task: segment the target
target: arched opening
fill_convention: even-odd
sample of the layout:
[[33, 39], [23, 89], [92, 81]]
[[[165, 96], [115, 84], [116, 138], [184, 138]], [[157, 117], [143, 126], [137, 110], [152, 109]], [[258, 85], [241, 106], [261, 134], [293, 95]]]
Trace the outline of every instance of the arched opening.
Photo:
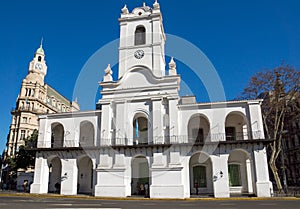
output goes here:
[[228, 159], [228, 177], [230, 192], [232, 194], [253, 193], [253, 178], [252, 165], [249, 153], [243, 150], [238, 149], [233, 151], [232, 151]]
[[209, 194], [213, 193], [213, 186], [212, 181], [213, 183], [212, 176], [212, 164], [210, 158], [207, 154], [200, 152], [201, 153], [197, 153], [192, 156], [191, 156], [189, 164], [190, 176], [190, 192], [192, 195], [205, 194]]
[[208, 119], [205, 117], [199, 114], [199, 115], [192, 116], [188, 124], [188, 139], [190, 143], [202, 143], [208, 140], [209, 133], [210, 129], [210, 125]]
[[38, 61], [41, 62], [42, 58], [41, 56], [38, 56]]
[[48, 191], [50, 193], [56, 193], [60, 194], [61, 184], [61, 160], [57, 157], [51, 158], [53, 159], [48, 160], [49, 174]]
[[91, 122], [87, 121], [82, 121], [80, 124], [80, 136], [79, 140], [80, 146], [93, 146], [94, 144], [94, 134], [95, 136], [94, 126]]
[[90, 194], [92, 193], [93, 185], [93, 165], [92, 161], [88, 156], [84, 156], [84, 157], [78, 159], [77, 163], [78, 169], [78, 174], [77, 189], [77, 193], [80, 194]]
[[248, 135], [248, 129], [247, 120], [244, 114], [242, 113], [237, 112], [233, 112], [229, 114], [226, 116], [225, 127], [226, 141], [245, 140], [249, 138]]
[[135, 32], [135, 45], [142, 45], [146, 43], [146, 30], [144, 26], [137, 26]]
[[139, 113], [135, 115], [133, 122], [133, 143], [136, 144], [148, 144], [148, 119], [144, 114], [140, 113]]
[[63, 147], [64, 139], [64, 128], [62, 124], [58, 123], [55, 123], [51, 124], [51, 148]]
[[149, 196], [149, 190], [151, 182], [149, 181], [151, 180], [150, 178], [149, 165], [146, 157], [143, 156], [133, 157], [131, 164], [131, 176], [132, 174], [131, 183], [131, 191], [132, 195], [136, 195]]

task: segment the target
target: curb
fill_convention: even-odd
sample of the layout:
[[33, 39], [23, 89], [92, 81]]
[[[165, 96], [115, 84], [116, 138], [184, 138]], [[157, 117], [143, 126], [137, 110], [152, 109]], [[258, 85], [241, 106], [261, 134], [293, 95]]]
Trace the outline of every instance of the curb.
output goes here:
[[153, 198], [131, 197], [97, 197], [93, 196], [77, 195], [70, 195], [48, 194], [40, 194], [20, 193], [0, 193], [0, 197], [9, 197], [13, 196], [18, 197], [24, 197], [45, 198], [59, 198], [64, 199], [62, 198], [73, 199], [79, 199], [100, 200], [112, 200], [119, 201], [123, 200], [128, 201], [134, 201], [138, 200], [143, 201], [260, 201], [265, 200], [263, 201], [285, 200], [291, 200], [296, 201], [294, 200], [300, 201], [300, 198], [294, 197], [242, 197], [220, 198], [212, 198], [208, 197], [198, 198], [181, 198], [183, 199], [177, 198]]

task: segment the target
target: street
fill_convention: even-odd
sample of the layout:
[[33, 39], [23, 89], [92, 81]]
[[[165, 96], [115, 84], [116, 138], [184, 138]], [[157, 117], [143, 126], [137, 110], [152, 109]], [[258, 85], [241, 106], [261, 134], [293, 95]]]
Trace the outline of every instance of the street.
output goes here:
[[300, 199], [286, 200], [277, 200], [273, 199], [267, 200], [204, 200], [137, 200], [106, 200], [87, 198], [81, 198], [43, 197], [19, 196], [0, 196], [0, 208], [7, 209], [55, 209], [72, 208], [91, 209], [95, 208], [100, 209], [151, 209], [149, 208], [162, 209], [168, 208], [177, 209], [185, 209], [183, 208], [191, 209], [195, 208], [199, 209], [284, 209], [295, 209], [300, 208]]

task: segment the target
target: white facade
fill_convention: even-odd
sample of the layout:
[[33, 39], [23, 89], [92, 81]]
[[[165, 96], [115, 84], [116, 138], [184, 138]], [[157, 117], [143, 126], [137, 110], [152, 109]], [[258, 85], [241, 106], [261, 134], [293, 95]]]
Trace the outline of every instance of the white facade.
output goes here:
[[[96, 111], [45, 115], [40, 118], [40, 125], [34, 181], [31, 187], [31, 193], [39, 193], [58, 192], [62, 194], [75, 195], [79, 193], [91, 193], [96, 196], [123, 197], [134, 195], [147, 195], [153, 198], [186, 198], [198, 194], [210, 194], [216, 197], [229, 197], [234, 194], [254, 194], [260, 197], [269, 197], [273, 189], [268, 174], [266, 150], [265, 146], [269, 141], [264, 139], [263, 126], [260, 106], [261, 100], [208, 103], [196, 103], [194, 97], [179, 97], [180, 77], [176, 72], [176, 65], [173, 58], [169, 65], [169, 75], [165, 73], [164, 45], [165, 39], [159, 5], [156, 1], [152, 8], [145, 6], [134, 9], [131, 14], [125, 6], [119, 20], [121, 25], [119, 79], [113, 82], [111, 67], [106, 68], [101, 91], [102, 97], [99, 101], [102, 110]], [[149, 188], [146, 193], [147, 184]]]

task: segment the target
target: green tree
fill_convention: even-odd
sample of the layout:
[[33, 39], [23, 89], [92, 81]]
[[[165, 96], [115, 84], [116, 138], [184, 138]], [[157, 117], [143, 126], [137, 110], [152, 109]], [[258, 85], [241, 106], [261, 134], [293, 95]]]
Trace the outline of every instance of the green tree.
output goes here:
[[293, 67], [286, 65], [282, 65], [273, 69], [259, 72], [251, 77], [248, 87], [244, 89], [243, 98], [252, 99], [263, 98], [262, 107], [262, 115], [266, 137], [275, 140], [270, 145], [269, 165], [274, 177], [279, 192], [283, 191], [282, 184], [278, 173], [278, 169], [276, 163], [282, 149], [282, 138], [285, 133], [285, 119], [288, 118], [291, 113], [299, 112], [299, 108], [297, 106], [295, 97], [299, 96], [300, 78], [300, 72]]
[[17, 152], [15, 161], [16, 165], [16, 169], [20, 169], [21, 168], [26, 169], [29, 167], [33, 167], [35, 162], [35, 157], [36, 151], [32, 150], [32, 149], [36, 148], [37, 141], [38, 135], [38, 131], [35, 129], [31, 135], [25, 139], [25, 145], [19, 147], [19, 151]]

